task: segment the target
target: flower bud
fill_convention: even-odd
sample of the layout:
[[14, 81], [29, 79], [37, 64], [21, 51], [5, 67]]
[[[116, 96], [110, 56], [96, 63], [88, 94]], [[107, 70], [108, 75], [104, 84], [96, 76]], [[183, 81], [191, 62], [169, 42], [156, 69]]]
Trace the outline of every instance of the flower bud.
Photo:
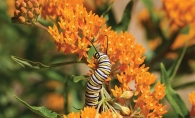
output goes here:
[[20, 22], [23, 23], [26, 21], [24, 17], [22, 16], [20, 16], [19, 19]]
[[19, 9], [21, 3], [19, 1], [15, 1], [15, 5], [16, 9]]
[[27, 14], [27, 9], [23, 7], [20, 8], [21, 13], [25, 14], [26, 12]]
[[123, 92], [123, 93], [120, 97], [120, 98], [129, 99], [133, 96], [133, 92], [131, 91], [127, 91]]
[[33, 5], [29, 0], [27, 3], [28, 8], [30, 8], [30, 10], [33, 6]]
[[33, 18], [34, 16], [32, 12], [30, 11], [29, 10], [27, 14], [28, 18]]
[[130, 113], [130, 109], [127, 107], [121, 106], [120, 104], [116, 103], [114, 104], [117, 105], [121, 110], [124, 115], [129, 115]]
[[26, 2], [22, 2], [21, 5], [21, 7], [26, 7]]
[[35, 8], [34, 11], [35, 14], [38, 15], [40, 14], [40, 9], [39, 8]]
[[14, 17], [16, 17], [20, 16], [20, 11], [19, 10], [15, 10], [14, 13]]
[[33, 6], [35, 7], [39, 7], [40, 3], [39, 5], [39, 2], [36, 0], [33, 1]]
[[130, 109], [127, 107], [121, 106], [122, 113], [126, 114], [124, 115], [129, 115], [130, 113]]

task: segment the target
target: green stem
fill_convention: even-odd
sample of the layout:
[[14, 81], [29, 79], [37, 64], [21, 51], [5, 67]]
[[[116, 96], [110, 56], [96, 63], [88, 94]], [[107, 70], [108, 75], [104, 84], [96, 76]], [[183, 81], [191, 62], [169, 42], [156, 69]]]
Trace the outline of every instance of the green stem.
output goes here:
[[43, 25], [39, 22], [35, 22], [34, 24], [39, 27], [47, 31], [49, 29], [47, 27]]
[[68, 83], [66, 79], [65, 78], [64, 87], [64, 93], [63, 91], [64, 95], [64, 113], [67, 114], [69, 113], [68, 108], [68, 85], [67, 87]]

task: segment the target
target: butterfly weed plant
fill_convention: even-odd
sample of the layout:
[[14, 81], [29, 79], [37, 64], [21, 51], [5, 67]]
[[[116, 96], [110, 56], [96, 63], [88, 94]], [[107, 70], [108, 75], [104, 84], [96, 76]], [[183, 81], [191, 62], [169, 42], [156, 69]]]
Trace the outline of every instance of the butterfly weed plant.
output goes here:
[[[98, 6], [102, 2], [107, 7], [101, 15], [98, 15], [91, 11], [87, 11], [82, 0], [16, 0], [14, 15], [11, 19], [13, 23], [18, 23], [33, 27], [39, 27], [47, 31], [53, 39], [56, 45], [58, 51], [62, 51], [65, 55], [70, 54], [76, 55], [78, 60], [74, 61], [55, 63], [57, 64], [46, 65], [39, 62], [35, 62], [14, 56], [12, 56], [12, 59], [24, 67], [29, 67], [37, 69], [45, 68], [49, 68], [78, 63], [85, 63], [91, 70], [85, 75], [73, 75], [71, 79], [75, 82], [81, 81], [90, 82], [90, 83], [86, 88], [86, 94], [91, 94], [88, 97], [91, 103], [97, 102], [97, 106], [83, 103], [76, 113], [72, 112], [67, 112], [68, 107], [65, 108], [66, 112], [65, 114], [59, 114], [44, 107], [38, 107], [32, 106], [15, 96], [23, 104], [32, 111], [43, 117], [50, 118], [81, 118], [79, 117], [86, 118], [88, 117], [93, 118], [104, 118], [108, 117], [119, 118], [123, 117], [132, 118], [146, 118], [144, 117], [157, 118], [162, 117], [167, 112], [166, 105], [161, 102], [163, 98], [167, 99], [179, 117], [189, 117], [194, 115], [195, 97], [194, 91], [189, 96], [192, 107], [191, 111], [188, 111], [183, 101], [177, 92], [173, 88], [169, 82], [174, 78], [188, 46], [184, 47], [181, 54], [168, 70], [165, 67], [162, 63], [160, 64], [161, 72], [161, 79], [157, 80], [156, 76], [149, 71], [149, 67], [151, 68], [167, 51], [173, 43], [175, 38], [182, 32], [187, 33], [186, 28], [193, 19], [195, 17], [189, 18], [187, 15], [185, 20], [175, 20], [174, 14], [168, 15], [172, 22], [176, 23], [177, 27], [173, 29], [168, 37], [160, 26], [160, 16], [159, 16], [153, 12], [153, 3], [149, 0], [142, 0], [148, 9], [149, 15], [158, 35], [162, 39], [162, 43], [153, 53], [148, 60], [147, 57], [147, 53], [144, 57], [145, 50], [142, 45], [136, 42], [134, 36], [126, 31], [130, 22], [132, 9], [134, 4], [133, 0], [129, 1], [125, 9], [120, 22], [118, 23], [112, 21], [113, 15], [111, 8], [114, 1], [98, 1]], [[162, 0], [165, 9], [164, 12], [165, 12], [175, 6], [171, 5], [166, 0]], [[52, 25], [47, 26], [40, 22], [48, 19]], [[97, 101], [93, 100], [94, 95], [99, 97]], [[100, 81], [105, 84], [96, 84], [96, 81]], [[102, 57], [102, 53], [109, 59]], [[146, 57], [146, 66], [144, 63]], [[130, 84], [134, 84], [133, 88]], [[173, 1], [172, 4], [176, 4]], [[109, 61], [109, 64], [105, 63]], [[95, 53], [96, 55], [91, 55]]]

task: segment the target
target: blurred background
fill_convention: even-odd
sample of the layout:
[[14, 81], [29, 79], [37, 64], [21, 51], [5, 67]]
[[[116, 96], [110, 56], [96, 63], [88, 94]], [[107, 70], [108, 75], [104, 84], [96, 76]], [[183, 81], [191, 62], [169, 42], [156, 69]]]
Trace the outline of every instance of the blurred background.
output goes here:
[[[66, 114], [72, 111], [78, 111], [74, 108], [82, 109], [84, 102], [84, 94], [86, 81], [80, 81], [76, 83], [71, 79], [72, 75], [86, 75], [89, 70], [85, 64], [75, 64], [59, 67], [47, 69], [41, 69], [39, 70], [22, 67], [11, 59], [12, 55], [48, 65], [54, 63], [75, 60], [78, 58], [74, 55], [67, 55], [57, 51], [54, 41], [47, 31], [37, 27], [27, 26], [20, 24], [15, 24], [10, 21], [15, 9], [14, 0], [1, 0], [0, 3], [0, 77], [0, 118], [29, 118], [40, 117], [29, 110], [15, 99], [13, 95], [16, 95], [31, 105], [36, 106], [45, 106], [49, 109], [56, 111], [58, 113]], [[190, 27], [188, 34], [179, 34], [176, 36], [174, 41], [162, 55], [152, 56], [162, 43], [162, 41], [158, 33], [155, 29], [149, 13], [145, 6], [141, 0], [135, 0], [132, 12], [131, 22], [128, 28], [128, 32], [132, 33], [138, 43], [142, 44], [145, 49], [146, 47], [146, 60], [145, 64], [150, 67], [150, 72], [155, 74], [159, 80], [160, 76], [160, 69], [159, 65], [162, 61], [167, 68], [176, 60], [180, 53], [186, 40], [189, 40], [189, 47], [180, 66], [179, 70], [176, 77], [172, 83], [173, 86], [179, 93], [184, 100], [189, 109], [191, 108], [188, 98], [188, 93], [195, 89], [194, 84], [195, 56], [194, 41], [192, 40], [195, 34], [195, 28]], [[113, 5], [111, 14], [113, 17], [112, 21], [116, 23], [120, 21], [124, 10], [129, 0], [116, 0]], [[107, 2], [99, 3], [98, 1], [86, 0], [85, 5], [88, 10], [101, 14], [106, 10], [108, 6]], [[155, 12], [157, 15], [165, 17], [164, 13], [162, 9], [162, 2], [153, 0]], [[168, 112], [165, 117], [172, 116], [174, 118], [175, 114], [167, 102], [168, 108]], [[165, 20], [160, 24], [161, 28], [168, 28], [166, 21], [166, 17]], [[47, 21], [45, 24], [49, 24]]]

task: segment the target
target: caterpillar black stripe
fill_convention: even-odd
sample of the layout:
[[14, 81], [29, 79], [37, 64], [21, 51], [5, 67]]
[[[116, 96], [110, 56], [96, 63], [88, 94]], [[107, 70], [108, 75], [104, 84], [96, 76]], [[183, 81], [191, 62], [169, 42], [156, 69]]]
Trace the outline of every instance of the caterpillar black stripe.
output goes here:
[[107, 55], [103, 53], [99, 52], [97, 52], [94, 54], [94, 58], [97, 60], [98, 64], [98, 67], [94, 72], [87, 83], [85, 97], [85, 106], [93, 106], [97, 107], [98, 103], [98, 100], [100, 96], [100, 91], [102, 87], [102, 85], [104, 81], [109, 75], [111, 71], [111, 66], [112, 66], [110, 61]]

